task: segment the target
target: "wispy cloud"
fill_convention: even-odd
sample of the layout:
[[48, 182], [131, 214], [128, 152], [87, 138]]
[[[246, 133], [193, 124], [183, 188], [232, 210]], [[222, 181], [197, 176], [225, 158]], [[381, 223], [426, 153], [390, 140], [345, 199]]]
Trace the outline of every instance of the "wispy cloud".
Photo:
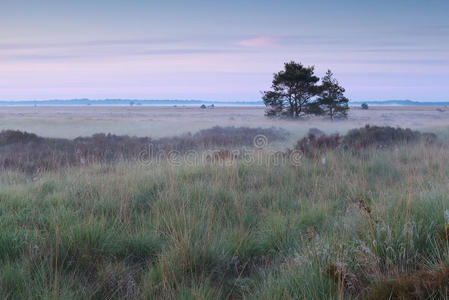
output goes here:
[[235, 49], [221, 48], [209, 48], [211, 49], [205, 48], [201, 49], [191, 48], [186, 48], [184, 49], [161, 49], [149, 50], [138, 52], [132, 53], [135, 55], [177, 55], [200, 54], [215, 54], [238, 53], [245, 53], [252, 52], [254, 51], [248, 50]]
[[384, 65], [389, 65], [387, 66], [396, 65], [406, 66], [421, 65], [434, 65], [441, 66], [449, 64], [449, 59], [445, 58], [432, 58], [426, 59], [416, 58], [406, 59], [396, 58], [392, 58], [370, 59], [372, 58], [360, 59], [356, 58], [344, 59], [338, 58], [340, 59], [324, 59], [320, 62], [329, 63], [335, 63], [333, 62], [352, 64], [365, 65], [363, 64]]
[[78, 58], [83, 57], [79, 55], [63, 54], [18, 54], [16, 55], [0, 55], [0, 61], [2, 60], [11, 61], [15, 60], [16, 61], [26, 61], [30, 60], [37, 61], [61, 60], [75, 59]]
[[268, 47], [276, 45], [278, 41], [278, 39], [273, 37], [265, 36], [261, 36], [255, 38], [247, 39], [239, 41], [238, 44], [239, 45], [247, 47]]
[[39, 42], [31, 43], [27, 42], [9, 43], [0, 43], [0, 50], [17, 50], [28, 49], [51, 48], [59, 48], [82, 47], [109, 46], [134, 45], [149, 45], [175, 42], [178, 40], [174, 39], [165, 38], [165, 39], [158, 38], [160, 39], [146, 39], [128, 39], [106, 40], [75, 41], [57, 42]]
[[2, 54], [0, 51], [0, 61], [48, 61], [53, 60], [57, 61], [61, 60], [84, 59], [94, 58], [93, 59], [117, 57], [128, 57], [137, 56], [141, 57], [160, 56], [177, 56], [207, 54], [215, 54], [248, 53], [254, 52], [253, 50], [247, 49], [209, 48], [181, 48], [179, 49], [129, 49], [126, 51], [71, 51], [67, 53], [56, 52], [52, 50], [45, 51], [42, 53], [14, 53]]

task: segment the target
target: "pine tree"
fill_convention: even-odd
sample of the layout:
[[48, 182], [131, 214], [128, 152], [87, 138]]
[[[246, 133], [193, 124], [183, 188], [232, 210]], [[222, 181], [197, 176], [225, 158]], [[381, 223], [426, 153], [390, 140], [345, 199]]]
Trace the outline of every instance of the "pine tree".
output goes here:
[[264, 92], [263, 101], [268, 108], [266, 114], [268, 116], [285, 116], [293, 118], [297, 118], [307, 113], [307, 108], [313, 97], [317, 96], [318, 88], [316, 84], [320, 79], [314, 75], [314, 67], [304, 67], [302, 64], [292, 61], [284, 64], [284, 70], [283, 70], [275, 74], [272, 83], [272, 90]]
[[344, 95], [345, 89], [339, 85], [338, 81], [333, 77], [333, 74], [329, 69], [326, 74], [322, 79], [322, 83], [319, 89], [320, 89], [319, 97], [317, 98], [316, 103], [321, 109], [322, 113], [327, 115], [333, 120], [339, 118], [347, 118], [347, 113], [349, 109], [348, 102], [350, 101]]

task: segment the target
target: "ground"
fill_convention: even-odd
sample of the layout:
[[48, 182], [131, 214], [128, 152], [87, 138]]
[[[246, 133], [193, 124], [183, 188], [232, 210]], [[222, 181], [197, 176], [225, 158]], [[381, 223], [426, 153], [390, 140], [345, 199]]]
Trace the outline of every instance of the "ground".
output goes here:
[[304, 135], [309, 128], [316, 127], [328, 133], [338, 132], [343, 133], [349, 129], [369, 124], [396, 126], [427, 130], [449, 126], [449, 111], [438, 111], [436, 107], [372, 107], [368, 110], [362, 110], [358, 108], [352, 108], [348, 120], [331, 122], [320, 117], [297, 122], [269, 119], [264, 117], [264, 107], [219, 107], [204, 110], [197, 107], [0, 107], [0, 129], [20, 129], [48, 137], [60, 137], [71, 138], [90, 135], [98, 132], [156, 137], [177, 135], [219, 125], [223, 126], [282, 127], [293, 133], [295, 138]]
[[[448, 239], [449, 217], [449, 113], [435, 108], [389, 107], [373, 107], [368, 110], [352, 109], [348, 120], [331, 122], [322, 118], [294, 121], [266, 119], [261, 107], [227, 107], [204, 110], [190, 107], [1, 107], [0, 112], [0, 129], [20, 129], [48, 137], [76, 137], [101, 132], [156, 137], [177, 135], [217, 125], [280, 127], [289, 131], [292, 137], [282, 145], [289, 148], [311, 128], [340, 133], [369, 124], [397, 126], [435, 132], [437, 141], [415, 132], [377, 128], [374, 143], [353, 148], [342, 147], [314, 149], [316, 155], [301, 155], [299, 161], [292, 159], [292, 152], [271, 152], [260, 148], [236, 159], [186, 161], [179, 164], [166, 160], [137, 160], [81, 165], [31, 172], [12, 169], [15, 160], [31, 161], [40, 142], [30, 144], [5, 137], [3, 155], [9, 154], [0, 175], [0, 299], [449, 299], [449, 244]], [[106, 145], [93, 143], [92, 149], [112, 150]], [[61, 165], [67, 160], [60, 160], [47, 149], [51, 158]], [[396, 138], [399, 131], [416, 139]], [[323, 137], [316, 145], [328, 145], [329, 138]], [[58, 143], [47, 139], [52, 148]], [[384, 142], [387, 137], [394, 137], [394, 141]]]

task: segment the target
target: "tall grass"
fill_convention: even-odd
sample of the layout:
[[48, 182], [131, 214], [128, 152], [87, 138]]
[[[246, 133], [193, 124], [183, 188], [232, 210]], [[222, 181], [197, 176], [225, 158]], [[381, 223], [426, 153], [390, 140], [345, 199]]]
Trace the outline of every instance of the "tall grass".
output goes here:
[[[268, 159], [259, 164], [247, 164], [238, 160], [225, 164], [204, 161], [195, 166], [187, 165], [174, 166], [164, 162], [155, 165], [145, 166], [134, 163], [62, 169], [30, 179], [31, 175], [9, 171], [0, 175], [0, 297], [12, 299], [125, 299], [319, 299], [369, 297], [387, 280], [418, 272], [423, 268], [432, 269], [448, 263], [448, 241], [440, 234], [445, 227], [444, 211], [449, 208], [449, 154], [444, 146], [419, 144], [401, 145], [387, 150], [367, 149], [357, 155], [337, 150], [326, 153], [326, 160], [305, 158], [298, 167], [289, 163], [271, 164]], [[444, 289], [433, 291], [435, 297], [445, 297]]]

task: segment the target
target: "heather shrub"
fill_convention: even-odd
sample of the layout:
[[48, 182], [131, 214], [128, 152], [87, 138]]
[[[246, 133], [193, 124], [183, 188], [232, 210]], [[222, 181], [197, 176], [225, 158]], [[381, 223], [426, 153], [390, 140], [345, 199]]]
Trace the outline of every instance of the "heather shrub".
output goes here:
[[309, 134], [308, 136], [303, 138], [304, 139], [299, 140], [295, 146], [295, 150], [301, 151], [305, 156], [310, 157], [316, 157], [326, 152], [326, 151], [334, 149], [338, 147], [340, 142], [340, 137], [338, 134], [329, 136], [324, 134], [317, 137], [313, 134]]
[[166, 154], [170, 151], [176, 151], [180, 154], [193, 150], [217, 149], [221, 147], [232, 148], [247, 146], [252, 147], [254, 138], [258, 135], [264, 135], [269, 142], [284, 141], [288, 133], [284, 130], [272, 128], [226, 127], [215, 127], [203, 130], [193, 134], [186, 134], [182, 136], [154, 139], [147, 137], [141, 137], [119, 136], [111, 134], [96, 134], [90, 137], [79, 137], [73, 140], [63, 139], [43, 138], [29, 133], [9, 130], [0, 132], [0, 170], [18, 170], [33, 173], [57, 169], [63, 167], [80, 166], [98, 163], [113, 163], [127, 161], [136, 161], [142, 159], [151, 159], [156, 155]]
[[342, 136], [337, 134], [331, 135], [327, 135], [314, 128], [310, 130], [308, 136], [298, 141], [293, 150], [301, 151], [306, 157], [316, 158], [328, 151], [338, 148], [354, 152], [371, 147], [379, 149], [386, 148], [394, 145], [412, 143], [423, 142], [426, 144], [431, 144], [436, 142], [436, 135], [432, 133], [423, 133], [409, 129], [397, 128], [386, 126], [374, 126], [366, 125], [365, 127], [350, 130], [346, 135]]
[[317, 128], [313, 127], [314, 128], [310, 128], [308, 132], [308, 135], [312, 134], [313, 135], [314, 135], [318, 137], [325, 134], [325, 132]]
[[37, 135], [25, 132], [11, 130], [7, 130], [5, 131], [1, 131], [0, 134], [0, 146], [19, 143], [21, 144], [25, 144], [31, 142], [38, 142], [43, 140], [44, 139], [38, 137]]
[[346, 134], [342, 140], [342, 145], [346, 148], [356, 150], [373, 146], [379, 148], [384, 148], [396, 144], [416, 142], [423, 140], [428, 143], [432, 143], [436, 140], [436, 136], [434, 134], [426, 133], [421, 133], [418, 131], [414, 131], [408, 128], [405, 129], [386, 126], [373, 126], [365, 125], [367, 126], [357, 129], [352, 129]]

